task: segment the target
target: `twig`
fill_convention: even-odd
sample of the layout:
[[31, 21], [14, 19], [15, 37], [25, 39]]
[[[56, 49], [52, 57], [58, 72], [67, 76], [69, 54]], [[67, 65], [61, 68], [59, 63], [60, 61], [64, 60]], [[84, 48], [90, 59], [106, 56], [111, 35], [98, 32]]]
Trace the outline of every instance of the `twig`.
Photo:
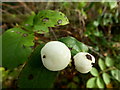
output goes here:
[[105, 72], [112, 71], [110, 70], [115, 70], [117, 68], [113, 66], [113, 67], [108, 68], [100, 72], [99, 75]]
[[22, 0], [16, 0], [22, 5], [31, 13], [32, 10], [25, 4], [25, 2], [20, 1]]
[[16, 9], [21, 7], [19, 6], [14, 6], [7, 4], [4, 3], [0, 4], [0, 5], [5, 6], [11, 8], [16, 8]]
[[97, 52], [93, 49], [93, 47], [87, 45], [88, 48], [93, 52], [102, 58], [103, 58], [105, 57], [101, 54]]
[[[45, 8], [45, 9], [49, 9], [49, 8], [51, 4], [51, 2], [47, 2], [47, 4]], [[53, 3], [52, 2], [52, 4], [53, 4]]]
[[[9, 7], [9, 8], [13, 9], [18, 13], [22, 15], [22, 13], [18, 10], [16, 9], [21, 7], [18, 5], [19, 6], [14, 6], [7, 4], [4, 3], [0, 4], [0, 5]], [[6, 10], [6, 12], [7, 12], [7, 11]]]
[[111, 39], [111, 31], [112, 25], [109, 25], [108, 30], [108, 41], [112, 40]]
[[52, 33], [55, 38], [55, 40], [58, 40], [56, 35], [53, 29], [49, 27], [49, 29]]
[[[83, 13], [79, 12], [81, 11], [77, 9], [75, 10], [78, 14], [79, 18], [80, 29], [81, 28], [79, 32], [79, 34], [81, 37], [82, 38], [83, 37], [83, 33], [85, 30], [85, 21], [86, 17], [81, 14]], [[82, 34], [81, 35], [81, 33], [82, 33]]]
[[103, 11], [101, 15], [102, 17], [104, 15], [107, 9], [106, 5], [103, 9]]
[[13, 15], [5, 10], [0, 9], [0, 13], [3, 12], [9, 15]]
[[72, 35], [72, 33], [70, 31], [66, 30], [56, 30], [56, 32], [59, 31], [64, 32], [70, 35]]

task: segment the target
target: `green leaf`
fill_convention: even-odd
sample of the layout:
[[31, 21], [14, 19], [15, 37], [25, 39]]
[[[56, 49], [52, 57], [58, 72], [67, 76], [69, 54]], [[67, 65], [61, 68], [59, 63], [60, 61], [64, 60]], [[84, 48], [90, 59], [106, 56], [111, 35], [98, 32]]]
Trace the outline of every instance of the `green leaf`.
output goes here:
[[98, 76], [99, 74], [97, 69], [93, 67], [92, 68], [90, 72], [93, 76]]
[[73, 83], [75, 82], [70, 82], [67, 86], [67, 88], [77, 88], [77, 84]]
[[103, 33], [102, 32], [98, 30], [94, 30], [93, 35], [97, 37], [103, 37]]
[[88, 88], [96, 88], [97, 87], [96, 82], [96, 77], [93, 77], [91, 78], [87, 81], [86, 86]]
[[34, 21], [34, 18], [36, 14], [33, 12], [32, 12], [30, 16], [25, 20], [27, 21], [24, 21], [24, 24], [28, 24], [32, 26]]
[[117, 2], [118, 1], [114, 0], [114, 2], [108, 2], [109, 4], [110, 9], [112, 9], [116, 7], [117, 7]]
[[120, 55], [119, 55], [115, 57], [114, 59], [115, 63], [114, 61], [115, 64], [114, 64], [116, 68], [120, 70]]
[[87, 3], [85, 2], [79, 2], [78, 7], [80, 9], [84, 8], [85, 7]]
[[78, 76], [74, 76], [73, 81], [78, 82], [80, 81]]
[[33, 31], [39, 33], [43, 33], [41, 34], [45, 33], [49, 32], [49, 31], [48, 27], [47, 27], [43, 25], [44, 26], [40, 25], [35, 25], [33, 29]]
[[93, 24], [95, 27], [98, 27], [99, 23], [100, 25], [99, 21], [94, 21]]
[[98, 64], [101, 70], [105, 70], [106, 68], [105, 62], [100, 58], [98, 61]]
[[23, 29], [17, 28], [13, 28], [8, 30], [3, 34], [2, 38], [2, 42], [3, 40], [2, 45], [3, 46], [2, 49], [3, 47], [2, 52], [2, 61], [3, 59], [2, 63], [3, 67], [10, 69], [12, 69], [16, 67], [21, 64], [22, 64], [27, 60], [30, 55], [32, 51], [31, 45], [32, 46], [34, 45], [33, 40], [34, 40], [34, 36], [33, 35], [28, 33], [28, 32], [21, 30]]
[[120, 70], [116, 69], [117, 70], [111, 70], [111, 73], [114, 78], [120, 82]]
[[52, 87], [53, 84], [55, 80], [58, 73], [59, 72], [51, 71], [47, 70], [43, 65], [42, 62], [40, 52], [43, 46], [44, 45], [39, 45], [41, 46], [38, 46], [32, 54], [27, 63], [20, 74], [18, 81], [18, 87], [23, 88], [48, 88]]
[[114, 65], [114, 61], [109, 57], [106, 57], [105, 62], [106, 66], [110, 67]]
[[67, 17], [61, 12], [49, 10], [44, 10], [42, 11], [41, 11], [37, 14], [35, 18], [34, 25], [44, 25], [48, 27], [55, 27], [57, 25], [65, 25], [69, 23], [69, 21]]
[[79, 52], [74, 49], [72, 49], [71, 52], [72, 56], [76, 55], [76, 54]]
[[110, 79], [110, 75], [106, 73], [103, 73], [102, 76], [105, 83], [107, 86], [109, 84], [111, 80]]
[[104, 88], [105, 87], [104, 82], [101, 77], [97, 77], [97, 86], [100, 88]]
[[0, 67], [0, 83], [1, 83], [6, 80], [7, 76], [8, 78], [8, 72], [10, 71], [6, 70], [5, 69], [4, 67]]
[[[43, 27], [46, 28], [50, 27], [54, 27], [62, 25], [65, 25], [69, 23], [69, 21], [67, 17], [61, 12], [49, 10], [43, 10], [39, 12], [35, 17], [34, 22], [34, 27], [35, 25], [34, 29], [36, 29], [33, 31], [35, 31], [41, 32], [41, 30], [44, 31], [49, 31], [47, 29], [43, 29]], [[37, 27], [38, 27], [40, 28], [35, 28]]]
[[29, 31], [29, 32], [33, 32], [33, 24], [35, 15], [34, 11], [22, 24], [21, 26], [25, 29]]
[[88, 51], [88, 47], [84, 44], [81, 42], [80, 42], [73, 37], [67, 36], [69, 37], [64, 37], [59, 39], [59, 41], [60, 41], [66, 44], [71, 50], [72, 55], [74, 55], [79, 52], [87, 52]]

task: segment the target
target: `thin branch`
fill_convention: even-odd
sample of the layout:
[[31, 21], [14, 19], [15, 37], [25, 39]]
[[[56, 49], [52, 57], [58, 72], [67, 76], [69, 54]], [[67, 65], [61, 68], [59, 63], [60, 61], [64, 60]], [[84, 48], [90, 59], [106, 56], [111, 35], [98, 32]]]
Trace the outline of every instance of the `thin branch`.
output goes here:
[[9, 15], [13, 15], [5, 10], [1, 9], [0, 10], [0, 14], [2, 12], [8, 14]]
[[102, 17], [104, 15], [107, 9], [106, 5], [105, 7], [104, 5], [103, 11], [101, 15]]
[[104, 56], [98, 52], [96, 52], [93, 48], [93, 47], [87, 45], [88, 48], [93, 52], [99, 56], [99, 57], [104, 58]]
[[11, 8], [16, 8], [14, 9], [20, 8], [19, 4], [18, 6], [14, 6], [7, 4], [3, 3], [1, 4], [0, 5], [5, 6]]
[[59, 31], [64, 32], [70, 35], [72, 35], [72, 33], [70, 31], [66, 30], [56, 30], [56, 32]]
[[[45, 9], [49, 9], [51, 5], [51, 2], [47, 2], [47, 4], [45, 8]], [[52, 2], [52, 4], [53, 4], [53, 3]]]
[[[0, 5], [5, 6], [6, 6], [11, 9], [15, 10], [17, 13], [22, 15], [22, 13], [18, 10], [17, 9], [21, 7], [20, 5], [16, 6], [14, 6], [7, 4], [4, 3], [0, 4]], [[6, 12], [7, 12], [7, 11], [6, 10]]]
[[30, 12], [33, 11], [25, 4], [27, 3], [20, 1], [22, 0], [16, 0], [23, 6]]
[[52, 33], [55, 38], [55, 40], [58, 40], [56, 35], [53, 29], [51, 28], [48, 29], [52, 32]]
[[113, 67], [108, 68], [100, 72], [99, 75], [105, 72], [112, 71], [110, 70], [115, 70], [117, 68], [113, 66]]

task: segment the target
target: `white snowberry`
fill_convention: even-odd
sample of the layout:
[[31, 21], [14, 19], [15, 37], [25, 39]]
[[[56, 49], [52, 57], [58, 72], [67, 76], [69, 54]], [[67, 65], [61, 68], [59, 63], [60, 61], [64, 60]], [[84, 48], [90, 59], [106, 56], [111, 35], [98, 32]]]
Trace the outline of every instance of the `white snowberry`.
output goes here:
[[69, 49], [64, 43], [57, 41], [51, 41], [49, 42], [42, 48], [41, 53], [42, 62], [45, 67], [49, 70], [54, 71], [58, 71], [63, 69], [67, 67], [70, 62], [71, 58], [71, 53]]
[[95, 59], [94, 56], [86, 52], [79, 52], [81, 53], [77, 53], [73, 58], [74, 58], [74, 62], [76, 70], [82, 73], [88, 73], [92, 68], [92, 63], [95, 63]]

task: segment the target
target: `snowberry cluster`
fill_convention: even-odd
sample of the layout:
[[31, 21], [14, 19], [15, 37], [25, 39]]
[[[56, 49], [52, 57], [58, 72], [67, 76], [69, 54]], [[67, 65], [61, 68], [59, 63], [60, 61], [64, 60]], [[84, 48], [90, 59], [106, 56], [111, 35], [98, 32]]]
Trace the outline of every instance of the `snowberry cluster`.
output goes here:
[[[59, 71], [67, 67], [71, 60], [71, 53], [69, 49], [64, 43], [57, 41], [51, 41], [49, 42], [42, 48], [41, 53], [42, 62], [45, 67], [49, 70], [54, 71]], [[92, 68], [92, 63], [95, 63], [95, 59], [94, 56], [91, 55], [91, 54], [84, 52], [80, 52], [78, 53], [73, 57], [76, 70], [82, 73], [88, 73]]]

